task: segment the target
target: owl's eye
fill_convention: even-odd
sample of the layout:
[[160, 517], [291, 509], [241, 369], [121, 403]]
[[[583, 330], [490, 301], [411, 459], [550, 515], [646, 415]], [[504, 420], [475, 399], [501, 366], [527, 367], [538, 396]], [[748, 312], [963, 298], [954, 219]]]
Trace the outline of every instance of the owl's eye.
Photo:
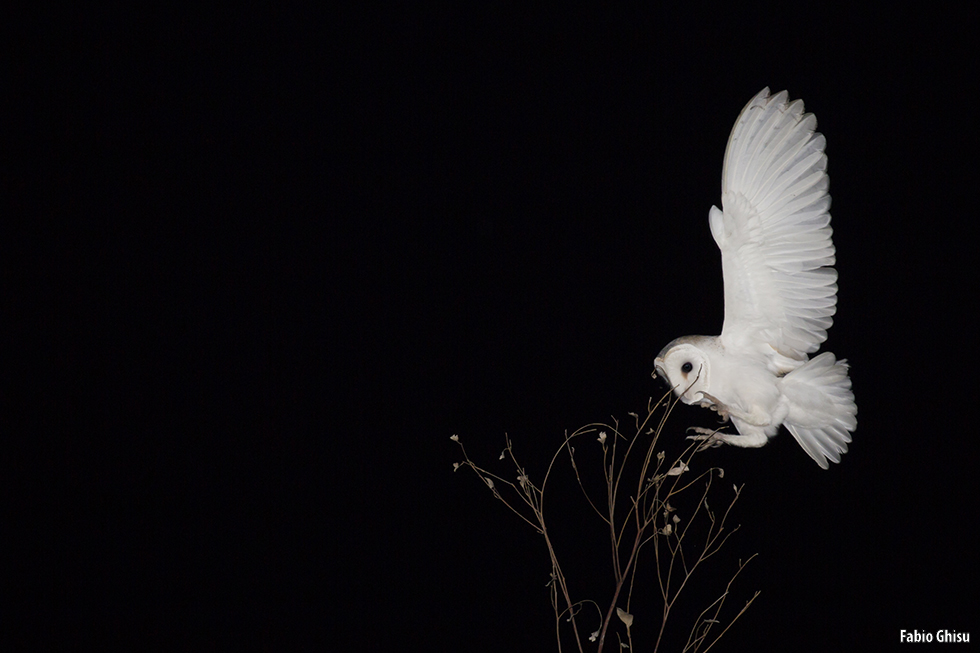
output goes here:
[[681, 367], [681, 371], [686, 374], [692, 371], [693, 367], [691, 363], [689, 362], [685, 362]]

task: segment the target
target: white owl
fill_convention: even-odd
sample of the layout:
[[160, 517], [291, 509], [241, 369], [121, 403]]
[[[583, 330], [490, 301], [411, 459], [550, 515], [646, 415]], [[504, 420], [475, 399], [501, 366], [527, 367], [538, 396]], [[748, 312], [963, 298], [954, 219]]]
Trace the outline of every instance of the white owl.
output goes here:
[[789, 102], [786, 91], [770, 96], [766, 87], [747, 104], [735, 123], [726, 150], [722, 179], [722, 211], [713, 206], [709, 213], [710, 230], [722, 254], [726, 314], [720, 337], [684, 336], [668, 344], [655, 359], [656, 371], [685, 403], [709, 407], [734, 423], [739, 435], [697, 429], [697, 438], [715, 447], [723, 443], [744, 447], [761, 447], [784, 425], [807, 453], [825, 470], [829, 461], [840, 462], [857, 424], [857, 410], [846, 363], [828, 352], [809, 358], [826, 339], [836, 308], [837, 277], [829, 209], [831, 203], [824, 136], [816, 132], [816, 117], [805, 113], [802, 99]]

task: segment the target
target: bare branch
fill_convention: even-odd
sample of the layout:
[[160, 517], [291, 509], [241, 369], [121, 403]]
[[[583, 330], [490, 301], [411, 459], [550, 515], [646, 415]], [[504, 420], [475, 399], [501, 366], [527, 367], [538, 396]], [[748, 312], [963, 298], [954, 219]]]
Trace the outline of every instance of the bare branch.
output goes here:
[[[648, 544], [652, 544], [655, 575], [663, 607], [654, 650], [659, 646], [675, 604], [695, 572], [722, 547], [739, 527], [726, 528], [726, 522], [743, 488], [735, 486], [735, 495], [722, 514], [716, 516], [707, 503], [715, 477], [723, 478], [723, 470], [713, 467], [698, 471], [694, 460], [700, 449], [698, 443], [689, 444], [671, 464], [657, 445], [667, 421], [678, 401], [668, 393], [655, 402], [648, 398], [646, 414], [633, 413], [633, 434], [621, 433], [619, 421], [613, 418], [609, 424], [592, 423], [567, 435], [552, 456], [539, 486], [517, 458], [508, 435], [500, 457], [512, 463], [516, 476], [512, 479], [472, 463], [457, 435], [452, 437], [463, 451], [463, 462], [454, 464], [454, 470], [468, 466], [503, 504], [543, 537], [551, 565], [548, 593], [554, 613], [558, 651], [562, 650], [561, 632], [565, 623], [570, 623], [578, 652], [585, 653], [583, 638], [579, 632], [580, 608], [591, 604], [600, 616], [599, 628], [590, 632], [587, 640], [598, 643], [597, 651], [603, 652], [610, 630], [616, 631], [616, 642], [633, 650], [631, 606], [634, 588], [651, 584], [637, 582], [639, 556]], [[566, 450], [576, 482], [591, 508], [608, 532], [614, 589], [608, 603], [573, 598], [545, 519], [545, 501], [548, 485], [562, 450]], [[758, 592], [709, 644], [709, 637], [716, 624], [733, 582], [750, 558], [732, 575], [724, 592], [703, 610], [692, 628], [685, 651], [709, 650], [749, 606]], [[601, 500], [592, 497], [586, 487], [573, 444], [583, 436], [595, 436], [588, 447], [579, 447], [600, 466], [606, 496]], [[623, 499], [623, 481], [636, 484], [636, 492]], [[636, 621], [638, 628], [650, 624], [649, 618]], [[689, 515], [684, 510], [686, 504], [694, 505]], [[693, 490], [696, 503], [687, 501]]]

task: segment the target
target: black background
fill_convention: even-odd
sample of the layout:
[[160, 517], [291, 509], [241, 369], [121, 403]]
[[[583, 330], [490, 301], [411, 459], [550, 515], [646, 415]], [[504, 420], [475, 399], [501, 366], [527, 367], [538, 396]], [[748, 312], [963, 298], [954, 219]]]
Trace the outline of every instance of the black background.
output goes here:
[[[900, 629], [976, 631], [976, 363], [974, 223], [976, 51], [965, 15], [923, 16], [915, 6], [839, 11], [745, 3], [708, 10], [489, 7], [477, 10], [430, 2], [413, 8], [350, 11], [292, 6], [214, 10], [87, 11], [28, 19], [10, 48], [4, 185], [10, 254], [3, 263], [8, 322], [7, 532], [11, 535], [8, 634], [21, 648], [110, 646], [171, 649], [366, 650], [556, 651], [544, 544], [466, 471], [452, 473], [458, 433], [474, 460], [506, 476], [513, 471], [497, 460], [507, 432], [533, 478], [540, 478], [566, 430], [640, 410], [664, 388], [650, 376], [654, 355], [677, 335], [720, 332], [723, 310], [720, 259], [707, 227], [707, 210], [719, 200], [722, 154], [737, 112], [764, 85], [803, 98], [826, 136], [840, 283], [838, 313], [826, 348], [851, 361], [860, 425], [843, 463], [823, 472], [784, 431], [763, 449], [707, 451], [700, 461], [725, 468], [718, 506], [732, 482], [746, 485], [732, 519], [742, 526], [672, 620], [684, 635], [702, 607], [722, 590], [737, 560], [759, 553], [734, 586], [729, 609], [763, 592], [715, 650], [882, 650], [898, 645]], [[578, 596], [606, 602], [612, 585], [603, 533], [568, 477], [558, 474], [551, 506], [555, 537]], [[663, 446], [678, 452], [685, 426], [714, 424], [713, 413], [682, 406], [668, 424]], [[649, 650], [652, 612], [634, 611], [637, 650]]]

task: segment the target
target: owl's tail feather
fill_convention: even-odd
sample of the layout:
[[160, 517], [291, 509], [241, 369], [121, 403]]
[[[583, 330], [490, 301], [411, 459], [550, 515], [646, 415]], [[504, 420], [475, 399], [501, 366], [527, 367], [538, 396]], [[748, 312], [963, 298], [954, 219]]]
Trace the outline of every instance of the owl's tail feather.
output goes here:
[[847, 452], [847, 443], [851, 442], [850, 432], [857, 429], [857, 408], [851, 387], [846, 360], [837, 361], [832, 353], [826, 352], [814, 358], [784, 377], [781, 382], [783, 395], [790, 401], [790, 411], [784, 422], [789, 431], [808, 454], [824, 469], [829, 469], [828, 460], [839, 464], [840, 455]]

